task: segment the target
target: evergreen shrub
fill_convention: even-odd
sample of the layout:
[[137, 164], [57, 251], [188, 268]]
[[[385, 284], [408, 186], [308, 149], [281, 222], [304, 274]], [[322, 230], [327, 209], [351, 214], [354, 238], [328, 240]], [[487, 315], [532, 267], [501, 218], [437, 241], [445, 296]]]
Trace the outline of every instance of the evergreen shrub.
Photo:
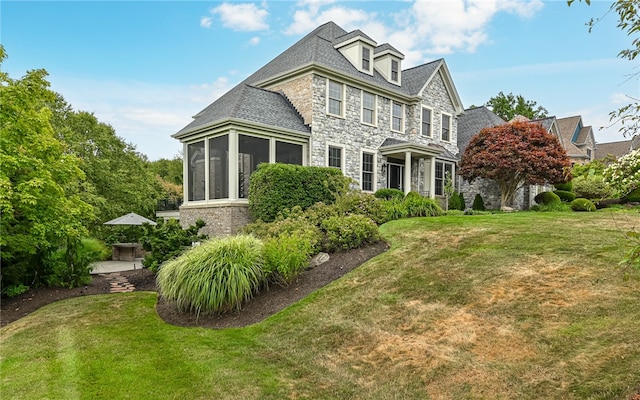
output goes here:
[[384, 188], [377, 190], [374, 195], [377, 198], [388, 200], [396, 199], [401, 200], [405, 197], [405, 196], [404, 192], [398, 189], [392, 188]]
[[602, 175], [583, 175], [573, 178], [573, 191], [576, 195], [577, 198], [584, 198], [598, 200], [610, 198], [613, 194], [612, 188], [607, 185]]
[[195, 242], [206, 240], [207, 236], [198, 234], [199, 230], [206, 225], [201, 219], [197, 220], [195, 224], [183, 229], [179, 221], [172, 219], [165, 221], [159, 218], [157, 225], [143, 224], [142, 227], [144, 231], [143, 235], [140, 239], [143, 249], [148, 252], [141, 263], [150, 270], [155, 272], [166, 261], [178, 256], [188, 248]]
[[554, 190], [553, 193], [555, 193], [563, 202], [567, 202], [569, 203], [573, 201], [576, 197], [575, 193], [569, 191], [561, 190]]
[[571, 192], [573, 189], [573, 182], [571, 179], [570, 181], [562, 183], [558, 183], [554, 184], [554, 187], [556, 190], [565, 191]]
[[252, 175], [250, 180], [249, 195], [249, 210], [253, 219], [268, 222], [274, 221], [280, 212], [298, 205], [304, 210], [318, 202], [329, 204], [333, 203], [338, 195], [346, 193], [349, 186], [350, 179], [342, 175], [341, 171], [337, 168], [293, 165], [276, 163], [272, 164], [262, 163]]
[[547, 191], [537, 194], [534, 198], [535, 202], [540, 205], [550, 205], [558, 203], [561, 203], [560, 197], [556, 194], [552, 192]]
[[484, 211], [486, 210], [482, 196], [479, 193], [475, 195], [472, 205], [472, 210], [479, 211]]
[[182, 255], [163, 264], [158, 273], [156, 278], [161, 296], [174, 303], [181, 312], [192, 312], [198, 315], [202, 313], [220, 313], [234, 309], [239, 310], [244, 302], [250, 299], [265, 281], [265, 273], [263, 269], [263, 256], [264, 244], [257, 238], [250, 235], [238, 235], [217, 239], [208, 240], [186, 251]]
[[415, 217], [436, 216], [443, 215], [444, 212], [434, 199], [425, 197], [416, 192], [409, 192], [405, 198], [403, 203], [406, 210], [407, 217]]
[[465, 195], [461, 192], [459, 193], [458, 194], [459, 198], [459, 202], [460, 206], [459, 210], [463, 211], [466, 210], [466, 202], [464, 196]]
[[624, 202], [640, 202], [640, 188], [636, 188], [626, 195], [621, 199]]
[[65, 246], [57, 249], [50, 253], [44, 262], [51, 272], [47, 279], [48, 286], [58, 286], [72, 288], [89, 284], [91, 281], [91, 276], [92, 264], [106, 259], [111, 252], [102, 241], [92, 238], [83, 238], [79, 240], [68, 238]]
[[595, 204], [588, 199], [582, 198], [577, 198], [571, 202], [571, 209], [574, 211], [583, 211], [592, 212], [596, 210], [596, 208]]

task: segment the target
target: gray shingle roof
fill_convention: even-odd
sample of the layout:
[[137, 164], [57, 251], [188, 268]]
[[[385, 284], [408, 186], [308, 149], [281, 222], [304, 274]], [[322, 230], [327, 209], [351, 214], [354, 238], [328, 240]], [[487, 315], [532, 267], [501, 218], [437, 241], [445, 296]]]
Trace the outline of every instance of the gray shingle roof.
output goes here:
[[306, 133], [310, 133], [310, 127], [304, 124], [303, 119], [283, 94], [258, 88], [244, 84], [240, 84], [228, 92], [205, 109], [188, 125], [176, 134], [176, 136], [196, 128], [213, 124], [228, 119], [237, 119]]
[[628, 153], [632, 150], [632, 140], [628, 140], [624, 141], [620, 141], [607, 143], [598, 143], [596, 146], [596, 152], [595, 159], [603, 159], [610, 155], [618, 158]]
[[465, 150], [473, 136], [479, 133], [483, 128], [489, 128], [506, 123], [503, 119], [498, 116], [485, 106], [478, 107], [465, 110], [464, 114], [460, 115], [458, 119], [458, 125], [457, 138], [460, 154], [462, 154]]
[[403, 56], [404, 56], [404, 54], [388, 43], [385, 43], [378, 46], [374, 49], [374, 54], [382, 53], [383, 52], [387, 50], [397, 53]]
[[375, 41], [363, 32], [358, 29], [344, 35], [337, 37], [332, 40], [332, 43], [335, 45], [342, 43], [359, 36], [364, 38], [374, 43], [376, 43]]
[[[346, 76], [365, 81], [392, 92], [407, 96], [416, 96], [425, 83], [444, 61], [440, 60], [402, 71], [402, 86], [398, 86], [389, 82], [379, 73], [374, 69], [373, 76], [361, 72], [348, 61], [334, 46], [335, 38], [344, 38], [348, 33], [333, 22], [328, 22], [318, 27], [254, 73], [238, 85], [197, 114], [192, 122], [172, 136], [176, 137], [234, 116], [240, 118], [237, 114], [238, 102], [242, 100], [246, 94], [249, 86], [260, 86], [261, 83], [309, 65], [314, 65], [334, 70]], [[251, 105], [255, 108], [275, 111], [277, 96], [263, 95], [251, 101]], [[295, 115], [295, 121], [284, 122], [281, 118], [276, 121], [280, 125], [294, 126], [296, 130], [300, 130], [299, 116]], [[264, 121], [268, 117], [258, 112], [254, 116], [250, 113], [242, 114], [243, 118], [253, 121], [257, 120]], [[365, 35], [361, 32], [354, 31], [355, 33]]]

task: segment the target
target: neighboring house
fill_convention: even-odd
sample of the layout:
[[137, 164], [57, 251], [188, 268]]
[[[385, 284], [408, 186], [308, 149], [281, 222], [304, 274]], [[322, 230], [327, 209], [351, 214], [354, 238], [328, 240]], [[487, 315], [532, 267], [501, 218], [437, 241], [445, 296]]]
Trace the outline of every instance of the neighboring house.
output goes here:
[[463, 107], [446, 64], [442, 59], [408, 69], [402, 69], [403, 54], [389, 44], [379, 44], [359, 29], [348, 33], [332, 21], [317, 28], [196, 115], [194, 121], [172, 136], [184, 143], [184, 202], [180, 209], [180, 220], [183, 225], [193, 224], [199, 217], [208, 224], [203, 231], [210, 235], [232, 234], [249, 221], [248, 198], [249, 178], [260, 162], [337, 167], [366, 193], [382, 188], [398, 188], [406, 193], [413, 190], [432, 197], [442, 196], [446, 173], [454, 177], [458, 151], [458, 119]]
[[604, 160], [610, 158], [614, 158], [616, 159], [621, 157], [636, 149], [640, 148], [640, 136], [636, 134], [631, 140], [611, 142], [609, 143], [597, 143], [596, 146], [595, 159], [600, 160]]
[[582, 164], [587, 163], [595, 159], [596, 144], [592, 127], [583, 125], [582, 116], [573, 116], [571, 117], [557, 119], [558, 125], [563, 142], [562, 143], [572, 164]]

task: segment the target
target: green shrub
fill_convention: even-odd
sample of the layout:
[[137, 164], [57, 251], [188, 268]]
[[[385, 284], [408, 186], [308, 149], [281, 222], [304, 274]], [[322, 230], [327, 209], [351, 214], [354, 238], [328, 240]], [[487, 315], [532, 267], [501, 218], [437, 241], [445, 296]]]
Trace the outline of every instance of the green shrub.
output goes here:
[[386, 210], [387, 214], [388, 220], [396, 220], [408, 217], [408, 212], [404, 201], [396, 199], [386, 200], [384, 206]]
[[50, 253], [45, 262], [52, 272], [47, 278], [47, 284], [51, 286], [59, 286], [71, 288], [87, 285], [91, 282], [91, 272], [93, 263], [104, 260], [108, 257], [110, 251], [104, 243], [97, 239], [91, 238], [83, 238], [79, 240], [68, 238], [65, 247], [59, 248]]
[[562, 190], [554, 190], [553, 193], [554, 193], [559, 197], [561, 201], [570, 203], [571, 202], [576, 198], [576, 196], [573, 192]]
[[392, 188], [384, 188], [377, 190], [374, 195], [377, 198], [388, 200], [394, 200], [392, 199], [402, 200], [405, 196], [404, 192], [398, 189]]
[[561, 203], [560, 197], [556, 194], [552, 192], [547, 191], [537, 194], [534, 198], [535, 202], [540, 205], [550, 205], [554, 204]]
[[455, 192], [449, 197], [447, 206], [448, 204], [447, 210], [459, 210], [461, 209], [460, 198], [457, 192]]
[[345, 177], [339, 169], [326, 167], [303, 166], [277, 163], [272, 165], [264, 163], [259, 165], [257, 169], [251, 176], [249, 192], [249, 210], [253, 219], [269, 222], [274, 221], [280, 212], [286, 209], [291, 209], [295, 206], [299, 206], [304, 210], [318, 202], [329, 204], [333, 203], [338, 195], [346, 193], [351, 179]]
[[573, 191], [578, 198], [583, 198], [599, 200], [608, 198], [613, 195], [613, 190], [606, 184], [602, 175], [592, 175], [588, 174], [575, 177], [573, 180]]
[[29, 286], [26, 286], [22, 284], [17, 284], [19, 285], [10, 285], [4, 288], [3, 290], [3, 294], [10, 298], [15, 297], [22, 294], [27, 292], [29, 290]]
[[265, 273], [263, 269], [263, 243], [258, 239], [249, 235], [238, 235], [219, 239], [208, 240], [193, 248], [188, 250], [180, 256], [163, 264], [157, 275], [157, 282], [161, 296], [175, 303], [181, 312], [208, 313], [219, 313], [240, 308], [265, 281]]
[[571, 209], [574, 211], [583, 211], [592, 212], [596, 210], [596, 207], [593, 202], [592, 203], [589, 199], [581, 198], [577, 198], [571, 202]]
[[459, 194], [458, 192], [459, 202], [460, 207], [459, 210], [463, 211], [467, 208], [466, 206], [466, 202], [464, 196], [465, 195], [461, 192]]
[[196, 224], [184, 229], [177, 220], [173, 219], [166, 221], [160, 218], [155, 226], [148, 224], [143, 225], [144, 232], [141, 238], [142, 248], [148, 252], [141, 263], [152, 271], [157, 271], [162, 263], [178, 256], [194, 243], [205, 240], [207, 236], [198, 234], [199, 230], [206, 225], [202, 220], [198, 220]]
[[479, 193], [475, 195], [474, 200], [472, 204], [472, 210], [479, 211], [484, 211], [486, 210], [482, 196]]
[[357, 214], [367, 216], [379, 225], [383, 224], [389, 220], [384, 204], [385, 200], [378, 198], [371, 194], [365, 193], [358, 191], [349, 191], [349, 192], [338, 197], [333, 205], [337, 210], [337, 215], [342, 215]]
[[308, 265], [310, 258], [315, 252], [314, 247], [310, 241], [303, 237], [293, 234], [286, 233], [274, 238], [267, 240], [264, 245], [264, 269], [268, 280], [280, 284], [287, 285], [294, 281], [298, 276]]
[[573, 181], [569, 181], [567, 182], [554, 184], [554, 188], [559, 191], [564, 191], [571, 192], [573, 189]]
[[409, 192], [405, 198], [404, 203], [406, 209], [406, 213], [408, 217], [438, 216], [443, 214], [443, 210], [434, 199], [424, 197], [416, 192]]
[[622, 198], [623, 203], [624, 202], [640, 202], [640, 188], [636, 188]]
[[338, 217], [331, 217], [322, 222], [322, 228], [325, 232], [326, 237], [323, 246], [323, 250], [330, 252], [357, 248], [369, 243], [379, 240], [378, 228], [374, 221], [367, 217], [362, 215], [349, 215]]

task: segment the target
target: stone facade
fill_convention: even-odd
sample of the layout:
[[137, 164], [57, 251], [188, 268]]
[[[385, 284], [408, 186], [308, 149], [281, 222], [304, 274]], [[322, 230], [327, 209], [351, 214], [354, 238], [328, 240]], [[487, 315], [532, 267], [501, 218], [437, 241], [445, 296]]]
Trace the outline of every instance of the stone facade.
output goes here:
[[311, 124], [312, 120], [313, 76], [312, 73], [304, 76], [279, 84], [270, 88], [270, 90], [277, 91], [282, 91], [289, 100], [294, 106], [294, 107], [303, 118], [305, 124]]
[[180, 223], [183, 228], [194, 225], [199, 218], [208, 223], [200, 231], [201, 234], [205, 234], [211, 237], [223, 236], [236, 234], [242, 227], [251, 221], [247, 204], [239, 204], [237, 205], [229, 205], [198, 207], [188, 207], [184, 206], [180, 208]]
[[[476, 194], [481, 194], [486, 210], [497, 210], [501, 208], [501, 192], [496, 182], [491, 180], [479, 178], [470, 183], [461, 179], [458, 191], [462, 193], [465, 199], [466, 207], [471, 208]], [[553, 190], [552, 186], [528, 185], [516, 191], [514, 195], [512, 204], [508, 206], [518, 210], [527, 210], [532, 206], [536, 204], [534, 199], [537, 194], [543, 191]]]

